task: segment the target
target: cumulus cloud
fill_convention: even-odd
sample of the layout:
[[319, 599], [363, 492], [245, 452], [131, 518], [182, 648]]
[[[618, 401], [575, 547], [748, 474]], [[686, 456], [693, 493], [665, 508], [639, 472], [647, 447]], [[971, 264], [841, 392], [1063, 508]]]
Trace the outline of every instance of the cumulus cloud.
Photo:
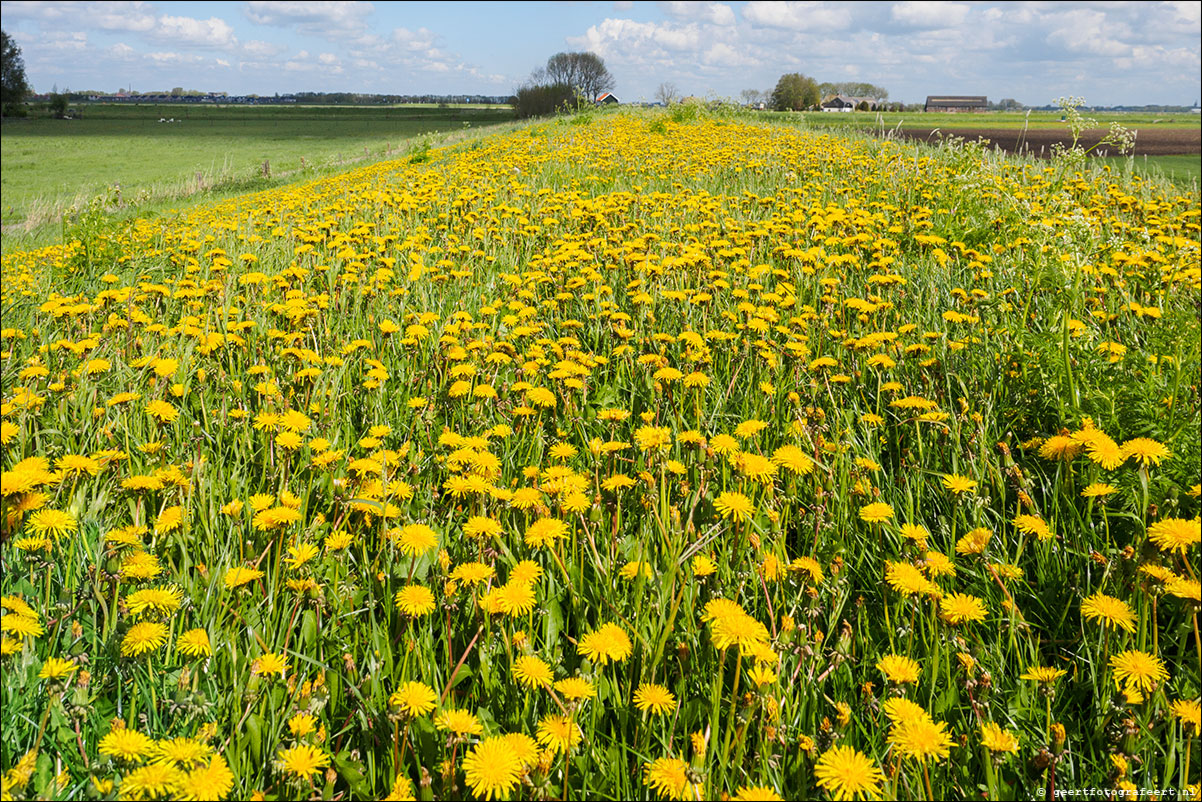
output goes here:
[[154, 6], [145, 2], [42, 2], [38, 3], [4, 3], [3, 10], [5, 18], [36, 21], [49, 30], [60, 30], [66, 25], [76, 30], [85, 29], [135, 33], [157, 42], [189, 47], [228, 49], [237, 45], [237, 39], [231, 26], [218, 16], [203, 20], [185, 16], [157, 14]]
[[253, 59], [269, 59], [279, 55], [287, 49], [280, 45], [260, 40], [252, 40], [245, 42], [242, 46], [242, 53], [245, 57]]
[[1104, 12], [1081, 8], [1055, 15], [1054, 29], [1047, 36], [1048, 43], [1071, 52], [1114, 57], [1126, 56], [1131, 52], [1131, 46], [1123, 40], [1130, 32], [1123, 23], [1108, 21]]
[[675, 1], [663, 1], [658, 3], [659, 8], [666, 14], [676, 19], [705, 22], [725, 26], [735, 24], [735, 14], [729, 5], [717, 2], [691, 2], [687, 0], [677, 0]]
[[723, 42], [718, 42], [709, 47], [702, 55], [702, 61], [709, 65], [725, 67], [748, 67], [757, 66], [762, 62], [745, 49], [739, 48]]
[[953, 28], [962, 24], [968, 15], [970, 8], [965, 4], [946, 2], [939, 2], [935, 0], [909, 0], [905, 2], [896, 3], [891, 9], [890, 14], [892, 20], [902, 25], [917, 28]]
[[434, 48], [437, 38], [434, 33], [423, 27], [413, 31], [403, 27], [398, 27], [392, 33], [392, 41], [408, 50], [417, 51], [427, 51]]
[[569, 37], [568, 43], [603, 56], [617, 52], [633, 54], [641, 50], [646, 53], [646, 58], [652, 59], [664, 55], [663, 51], [686, 51], [698, 48], [702, 40], [700, 27], [694, 23], [684, 24], [643, 22], [627, 19], [607, 18], [597, 25], [591, 26], [581, 37]]
[[120, 31], [148, 31], [154, 28], [156, 20], [152, 7], [147, 2], [4, 2], [3, 13], [6, 20], [35, 20], [54, 26], [69, 23], [78, 27]]
[[759, 26], [797, 31], [816, 32], [838, 31], [846, 29], [852, 25], [852, 14], [849, 6], [835, 6], [829, 3], [796, 1], [780, 2], [756, 0], [747, 4], [743, 11], [743, 17], [754, 24]]
[[260, 25], [295, 29], [302, 34], [327, 38], [341, 38], [360, 35], [368, 30], [367, 18], [374, 12], [374, 4], [367, 2], [307, 2], [252, 0], [246, 3], [245, 13], [250, 22]]
[[81, 51], [88, 47], [88, 37], [86, 32], [56, 32], [51, 34], [45, 39], [46, 44], [60, 51]]
[[145, 53], [145, 57], [151, 61], [161, 65], [166, 64], [174, 64], [183, 62], [190, 59], [182, 53], [166, 51]]
[[206, 20], [200, 20], [189, 17], [165, 16], [158, 17], [156, 28], [152, 32], [155, 38], [173, 41], [185, 47], [201, 47], [228, 48], [237, 45], [237, 39], [231, 26], [220, 18], [212, 17]]

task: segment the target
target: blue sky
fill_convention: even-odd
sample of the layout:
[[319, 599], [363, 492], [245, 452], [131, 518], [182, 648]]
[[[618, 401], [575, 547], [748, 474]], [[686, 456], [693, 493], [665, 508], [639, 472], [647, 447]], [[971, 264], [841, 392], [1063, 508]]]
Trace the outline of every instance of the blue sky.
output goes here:
[[565, 50], [589, 50], [602, 56], [616, 80], [615, 93], [624, 100], [652, 99], [659, 82], [670, 81], [686, 94], [736, 97], [744, 89], [770, 90], [782, 73], [801, 72], [823, 81], [858, 80], [885, 86], [892, 99], [915, 103], [935, 93], [983, 94], [1039, 106], [1065, 94], [1083, 96], [1092, 104], [1194, 103], [1202, 95], [1200, 3], [1196, 2], [906, 2], [511, 2], [2, 2], [3, 26], [22, 49], [29, 78], [35, 89], [159, 90], [177, 88], [265, 94], [299, 91], [508, 94], [551, 54]]

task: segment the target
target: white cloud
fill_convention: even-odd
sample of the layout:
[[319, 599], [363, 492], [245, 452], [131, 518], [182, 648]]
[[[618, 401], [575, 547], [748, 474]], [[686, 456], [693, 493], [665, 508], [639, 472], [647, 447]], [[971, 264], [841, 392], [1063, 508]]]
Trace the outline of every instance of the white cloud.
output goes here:
[[749, 53], [746, 49], [738, 48], [723, 42], [719, 42], [712, 45], [702, 56], [703, 62], [710, 65], [725, 67], [746, 67], [757, 66], [762, 62]]
[[802, 2], [798, 1], [778, 2], [756, 0], [747, 4], [743, 11], [744, 18], [756, 25], [772, 28], [810, 32], [822, 32], [843, 30], [851, 26], [852, 15], [849, 7], [817, 2]]
[[68, 25], [75, 29], [95, 29], [110, 31], [137, 33], [157, 42], [183, 46], [228, 49], [238, 44], [233, 29], [227, 22], [217, 17], [201, 20], [185, 16], [156, 15], [154, 6], [145, 2], [44, 2], [40, 3], [5, 3], [3, 9], [5, 18], [36, 20], [48, 31]]
[[242, 46], [242, 52], [246, 57], [254, 59], [269, 59], [278, 55], [286, 49], [283, 46], [268, 42], [259, 40], [246, 41]]
[[6, 2], [2, 5], [5, 19], [32, 19], [53, 25], [72, 24], [79, 27], [95, 27], [107, 30], [134, 31], [147, 31], [154, 28], [155, 16], [150, 5], [145, 2]]
[[41, 41], [41, 45], [47, 49], [62, 53], [82, 52], [88, 45], [88, 38], [86, 32], [63, 32], [48, 33]]
[[604, 56], [619, 51], [628, 53], [647, 48], [649, 58], [654, 58], [656, 50], [683, 51], [696, 49], [702, 41], [700, 28], [695, 24], [680, 25], [672, 23], [639, 22], [634, 20], [607, 18], [598, 25], [591, 26], [582, 37], [569, 37], [569, 43]]
[[203, 62], [204, 58], [196, 54], [188, 54], [171, 51], [165, 52], [153, 52], [145, 54], [146, 58], [155, 63], [161, 65], [190, 64], [197, 64]]
[[279, 2], [264, 0], [252, 0], [246, 4], [245, 11], [247, 18], [255, 24], [277, 27], [292, 28], [304, 34], [333, 39], [338, 39], [365, 34], [368, 29], [367, 17], [375, 10], [373, 4], [368, 2], [308, 2]]
[[433, 49], [437, 38], [434, 33], [423, 27], [414, 31], [401, 27], [395, 29], [392, 33], [392, 40], [396, 43], [409, 50], [420, 51]]
[[148, 3], [140, 2], [108, 2], [95, 4], [87, 3], [78, 4], [91, 7], [83, 10], [85, 14], [92, 16], [98, 26], [106, 30], [116, 30], [138, 32], [145, 32], [153, 30], [156, 24], [156, 19]]
[[1075, 9], [1054, 15], [1056, 27], [1047, 35], [1047, 43], [1063, 48], [1069, 52], [1114, 57], [1127, 56], [1131, 51], [1131, 46], [1119, 38], [1125, 32], [1123, 24], [1109, 21], [1103, 12], [1086, 9]]
[[189, 17], [164, 16], [158, 18], [157, 25], [153, 33], [156, 39], [171, 40], [184, 47], [203, 47], [228, 48], [237, 45], [237, 39], [231, 26], [220, 18], [212, 17], [206, 20], [200, 20]]
[[933, 0], [910, 0], [894, 4], [890, 12], [892, 20], [903, 25], [918, 28], [953, 28], [962, 24], [969, 13], [969, 6], [960, 3], [940, 2]]
[[688, 0], [678, 0], [672, 1], [664, 0], [657, 4], [664, 13], [677, 19], [704, 22], [725, 26], [735, 24], [735, 14], [729, 5], [717, 2], [695, 2]]

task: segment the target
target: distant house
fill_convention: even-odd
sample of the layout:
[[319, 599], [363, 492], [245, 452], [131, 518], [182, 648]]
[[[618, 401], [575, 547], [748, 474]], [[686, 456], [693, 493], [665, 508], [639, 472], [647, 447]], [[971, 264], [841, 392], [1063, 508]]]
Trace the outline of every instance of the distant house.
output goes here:
[[606, 104], [617, 104], [620, 102], [616, 96], [609, 92], [606, 92], [599, 96], [596, 101], [597, 105]]
[[874, 98], [842, 95], [837, 94], [821, 102], [822, 111], [837, 112], [849, 112], [865, 106], [869, 110], [876, 110], [878, 106], [878, 100]]
[[987, 96], [927, 96], [924, 108], [925, 112], [983, 112], [988, 110]]

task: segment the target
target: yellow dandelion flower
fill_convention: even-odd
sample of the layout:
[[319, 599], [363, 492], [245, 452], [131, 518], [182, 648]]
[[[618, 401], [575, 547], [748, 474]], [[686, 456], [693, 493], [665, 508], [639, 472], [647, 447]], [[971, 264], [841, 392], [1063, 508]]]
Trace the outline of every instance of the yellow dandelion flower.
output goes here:
[[622, 662], [632, 653], [633, 646], [628, 635], [617, 625], [607, 622], [596, 630], [585, 635], [579, 640], [577, 652], [599, 665], [604, 665], [610, 661]]
[[307, 744], [298, 744], [292, 747], [280, 750], [277, 754], [276, 763], [279, 769], [302, 780], [307, 780], [327, 767], [330, 761], [330, 756], [322, 748]]
[[635, 706], [642, 712], [650, 712], [657, 715], [661, 715], [670, 712], [676, 708], [677, 701], [675, 696], [664, 686], [653, 683], [644, 683], [639, 686], [634, 695]]
[[422, 716], [434, 710], [438, 699], [436, 692], [426, 684], [418, 681], [411, 681], [404, 684], [390, 696], [388, 702], [390, 707], [398, 708], [405, 716], [414, 717]]
[[817, 762], [814, 773], [818, 786], [824, 789], [833, 799], [842, 801], [865, 799], [878, 799], [881, 795], [880, 785], [885, 782], [884, 774], [870, 757], [849, 746], [841, 745], [824, 752]]
[[168, 629], [165, 624], [157, 622], [143, 622], [133, 625], [122, 640], [121, 651], [124, 656], [138, 656], [146, 652], [160, 648], [166, 641]]

